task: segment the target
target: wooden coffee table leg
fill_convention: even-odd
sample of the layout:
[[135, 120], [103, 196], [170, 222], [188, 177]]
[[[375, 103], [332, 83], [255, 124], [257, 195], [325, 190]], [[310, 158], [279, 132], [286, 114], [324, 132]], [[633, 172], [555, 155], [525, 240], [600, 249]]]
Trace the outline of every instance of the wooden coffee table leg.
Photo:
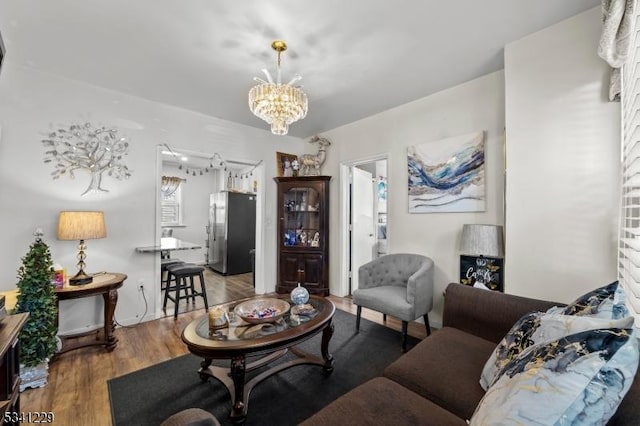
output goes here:
[[247, 411], [247, 406], [244, 397], [245, 376], [246, 364], [246, 360], [244, 355], [238, 355], [233, 357], [231, 361], [230, 375], [233, 381], [234, 386], [233, 405], [231, 415], [231, 420], [235, 423], [243, 423], [245, 419]]
[[204, 372], [207, 371], [209, 367], [212, 363], [212, 359], [206, 358], [200, 363], [201, 367], [199, 371], [199, 375], [202, 382], [206, 382], [210, 376]]
[[326, 372], [333, 372], [333, 356], [329, 352], [329, 343], [334, 333], [334, 325], [330, 322], [323, 330], [321, 345], [321, 350], [322, 356], [325, 362], [323, 369]]

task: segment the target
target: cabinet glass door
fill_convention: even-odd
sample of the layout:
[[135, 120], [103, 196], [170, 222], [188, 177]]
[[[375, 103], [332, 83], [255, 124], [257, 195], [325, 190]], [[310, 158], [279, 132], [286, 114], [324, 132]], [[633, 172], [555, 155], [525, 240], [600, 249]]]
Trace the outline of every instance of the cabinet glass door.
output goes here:
[[320, 248], [323, 243], [321, 240], [321, 229], [320, 212], [323, 207], [320, 204], [319, 192], [313, 187], [293, 187], [283, 193], [284, 211], [284, 236], [283, 243], [285, 247], [303, 247]]

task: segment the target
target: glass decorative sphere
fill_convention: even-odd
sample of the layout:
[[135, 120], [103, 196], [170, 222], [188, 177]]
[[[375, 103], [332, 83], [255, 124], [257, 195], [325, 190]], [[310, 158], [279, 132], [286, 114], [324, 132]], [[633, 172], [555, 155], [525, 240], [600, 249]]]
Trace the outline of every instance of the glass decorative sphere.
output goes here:
[[294, 288], [291, 293], [291, 301], [297, 305], [302, 305], [308, 302], [309, 298], [309, 293], [307, 289], [298, 284], [298, 287]]

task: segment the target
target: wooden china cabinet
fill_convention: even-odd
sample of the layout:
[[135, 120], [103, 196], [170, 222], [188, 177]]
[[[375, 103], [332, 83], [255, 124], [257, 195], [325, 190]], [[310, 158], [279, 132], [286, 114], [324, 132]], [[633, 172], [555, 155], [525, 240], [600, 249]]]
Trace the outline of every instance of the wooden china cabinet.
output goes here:
[[332, 176], [298, 176], [294, 177], [275, 177], [278, 187], [278, 281], [276, 287], [277, 293], [288, 293], [300, 283], [312, 294], [323, 296], [329, 296], [328, 266], [329, 256], [329, 182]]

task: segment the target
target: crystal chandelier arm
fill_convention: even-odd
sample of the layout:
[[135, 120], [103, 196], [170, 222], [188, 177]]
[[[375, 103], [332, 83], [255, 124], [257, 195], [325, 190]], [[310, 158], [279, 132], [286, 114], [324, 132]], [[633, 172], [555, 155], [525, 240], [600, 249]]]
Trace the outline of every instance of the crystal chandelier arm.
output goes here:
[[287, 85], [291, 85], [301, 80], [302, 78], [302, 76], [296, 74], [287, 84]]
[[269, 83], [272, 84], [274, 83], [272, 78], [268, 70], [263, 68], [261, 71], [265, 74]]

